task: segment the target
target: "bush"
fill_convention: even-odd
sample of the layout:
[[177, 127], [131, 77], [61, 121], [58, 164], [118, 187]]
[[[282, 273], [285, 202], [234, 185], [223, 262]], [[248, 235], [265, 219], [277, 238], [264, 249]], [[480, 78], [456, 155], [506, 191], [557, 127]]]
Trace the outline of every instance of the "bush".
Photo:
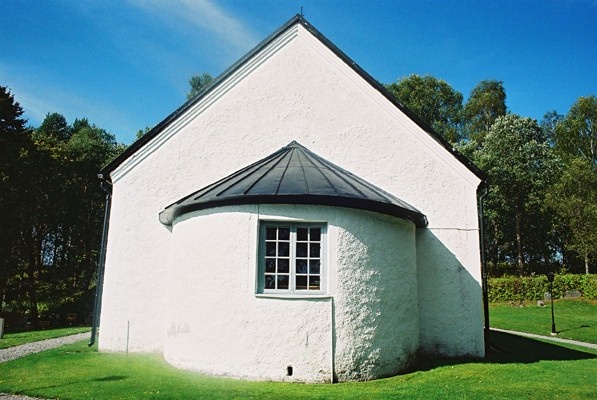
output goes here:
[[[527, 300], [531, 301], [543, 299], [545, 294], [549, 291], [549, 284], [546, 275], [541, 275], [530, 277], [510, 277], [488, 278], [489, 301], [493, 302], [508, 301], [515, 301], [517, 302]], [[563, 275], [556, 275], [553, 284], [553, 294], [554, 298], [559, 298], [564, 297], [565, 293], [570, 290], [578, 290], [586, 299], [597, 300], [597, 274], [587, 275], [565, 274]]]

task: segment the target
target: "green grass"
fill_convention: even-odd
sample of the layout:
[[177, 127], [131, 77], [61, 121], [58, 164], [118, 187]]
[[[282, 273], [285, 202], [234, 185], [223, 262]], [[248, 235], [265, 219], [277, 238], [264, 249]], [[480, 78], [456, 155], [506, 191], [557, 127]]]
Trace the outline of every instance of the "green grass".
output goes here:
[[367, 382], [333, 384], [293, 384], [266, 382], [252, 382], [204, 376], [174, 369], [165, 363], [159, 356], [98, 353], [82, 342], [0, 364], [0, 392], [16, 393], [48, 398], [73, 399], [252, 399], [482, 399], [534, 399], [561, 398], [569, 400], [595, 398], [597, 394], [593, 380], [597, 373], [597, 350], [578, 349], [573, 346], [563, 346], [492, 331], [491, 338], [494, 347], [502, 349], [501, 353], [493, 353], [485, 360], [433, 360], [422, 363], [417, 371], [395, 377]]
[[[490, 332], [492, 351], [485, 360], [423, 360], [416, 371], [395, 377], [368, 382], [311, 385], [264, 382], [253, 382], [206, 376], [178, 370], [168, 365], [157, 355], [133, 355], [99, 353], [82, 342], [0, 364], [0, 392], [17, 393], [38, 397], [68, 399], [252, 399], [505, 399], [535, 399], [560, 398], [569, 400], [597, 398], [594, 379], [597, 374], [597, 350], [520, 337], [500, 332]], [[581, 300], [558, 300], [554, 303], [558, 337], [597, 343], [597, 302]], [[551, 328], [551, 311], [548, 303], [544, 309], [528, 302], [523, 308], [505, 304], [490, 304], [490, 317], [492, 326], [549, 336]]]
[[90, 331], [90, 327], [68, 327], [68, 328], [34, 331], [28, 331], [12, 333], [5, 333], [2, 339], [0, 339], [0, 349], [2, 349], [27, 343], [70, 335]]
[[[554, 301], [554, 309], [557, 337], [593, 343], [597, 343], [597, 302], [584, 299], [562, 299]], [[546, 301], [544, 307], [538, 307], [536, 302], [525, 302], [521, 308], [517, 304], [503, 303], [490, 303], [490, 326], [498, 328], [513, 330], [549, 336], [551, 332], [551, 312], [550, 303]]]

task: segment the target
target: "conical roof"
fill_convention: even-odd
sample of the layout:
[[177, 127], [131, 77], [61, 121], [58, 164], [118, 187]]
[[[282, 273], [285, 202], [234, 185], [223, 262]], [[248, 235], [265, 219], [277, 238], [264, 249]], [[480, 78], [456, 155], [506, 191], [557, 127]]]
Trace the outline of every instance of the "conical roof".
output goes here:
[[298, 143], [294, 141], [267, 157], [197, 191], [165, 208], [160, 214], [160, 221], [169, 226], [179, 216], [193, 211], [228, 205], [255, 204], [303, 204], [347, 207], [377, 212], [411, 220], [419, 227], [424, 227], [427, 223], [426, 217], [415, 208], [363, 179], [339, 167], [317, 155]]

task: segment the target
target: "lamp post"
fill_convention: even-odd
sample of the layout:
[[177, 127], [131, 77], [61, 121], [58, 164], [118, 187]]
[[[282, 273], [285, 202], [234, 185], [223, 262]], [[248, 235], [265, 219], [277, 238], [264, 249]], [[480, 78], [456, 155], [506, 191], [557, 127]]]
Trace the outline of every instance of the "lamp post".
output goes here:
[[550, 295], [551, 305], [551, 320], [552, 318], [551, 335], [553, 336], [557, 335], [557, 334], [554, 315], [553, 298], [553, 291], [554, 273], [550, 271], [547, 275], [547, 277], [549, 284]]

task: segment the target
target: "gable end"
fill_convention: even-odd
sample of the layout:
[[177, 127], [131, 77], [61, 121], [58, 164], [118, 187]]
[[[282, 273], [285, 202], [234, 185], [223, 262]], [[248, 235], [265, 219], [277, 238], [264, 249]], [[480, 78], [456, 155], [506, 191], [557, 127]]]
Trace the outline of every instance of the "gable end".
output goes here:
[[487, 177], [485, 173], [476, 166], [465, 156], [459, 152], [455, 148], [414, 113], [399, 101], [381, 84], [370, 75], [355, 62], [314, 27], [302, 16], [297, 14], [256, 46], [244, 56], [216, 78], [205, 88], [194, 97], [187, 101], [142, 137], [133, 143], [122, 153], [101, 169], [99, 176], [103, 179], [110, 179], [110, 174], [130, 158], [137, 156], [138, 152], [161, 133], [175, 123], [187, 112], [210, 95], [227, 80], [244, 68], [249, 61], [256, 57], [277, 40], [290, 33], [277, 47], [279, 47], [296, 35], [296, 31], [292, 32], [291, 28], [297, 25], [301, 25], [343, 62], [347, 65], [394, 106], [396, 107], [469, 170], [482, 181], [486, 181]]

